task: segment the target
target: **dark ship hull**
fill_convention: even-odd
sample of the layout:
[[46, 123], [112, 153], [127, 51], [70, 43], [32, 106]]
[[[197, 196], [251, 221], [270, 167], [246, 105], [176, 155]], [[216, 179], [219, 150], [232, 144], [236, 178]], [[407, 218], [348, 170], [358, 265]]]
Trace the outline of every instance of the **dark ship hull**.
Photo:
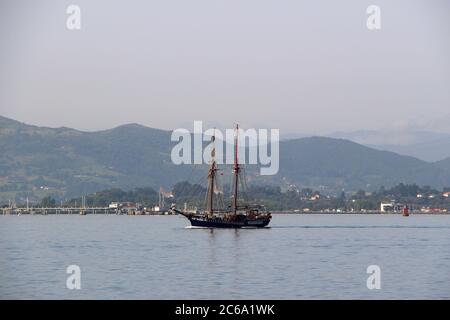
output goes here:
[[265, 227], [269, 224], [271, 219], [271, 215], [267, 214], [263, 217], [251, 218], [244, 214], [240, 215], [231, 216], [223, 216], [211, 217], [211, 218], [206, 215], [198, 214], [188, 214], [181, 211], [175, 209], [174, 211], [186, 217], [190, 221], [191, 225], [195, 227], [212, 228], [261, 228]]

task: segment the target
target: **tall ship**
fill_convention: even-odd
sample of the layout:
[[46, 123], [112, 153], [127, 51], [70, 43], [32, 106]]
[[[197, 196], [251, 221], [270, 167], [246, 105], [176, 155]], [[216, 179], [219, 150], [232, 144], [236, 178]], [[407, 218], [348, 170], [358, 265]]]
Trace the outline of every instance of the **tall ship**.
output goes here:
[[[186, 210], [180, 210], [172, 206], [172, 211], [185, 217], [190, 221], [191, 225], [195, 227], [218, 228], [260, 228], [265, 227], [270, 223], [271, 217], [271, 213], [262, 206], [258, 205], [243, 204], [239, 203], [239, 185], [245, 186], [245, 178], [242, 174], [243, 167], [238, 163], [238, 142], [239, 126], [236, 124], [234, 139], [234, 153], [233, 176], [231, 204], [226, 209], [220, 208], [214, 200], [214, 194], [217, 189], [217, 173], [219, 169], [215, 157], [215, 146], [212, 150], [211, 155], [211, 161], [209, 166], [207, 178], [208, 184], [205, 210], [192, 212]], [[214, 134], [211, 141], [215, 142], [215, 136]]]

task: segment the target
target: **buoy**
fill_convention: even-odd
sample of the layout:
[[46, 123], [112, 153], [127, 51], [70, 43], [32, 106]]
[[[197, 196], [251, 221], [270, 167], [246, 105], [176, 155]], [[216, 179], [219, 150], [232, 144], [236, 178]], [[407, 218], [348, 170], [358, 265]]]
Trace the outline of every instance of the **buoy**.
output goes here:
[[409, 210], [408, 206], [405, 206], [403, 209], [403, 216], [409, 216]]

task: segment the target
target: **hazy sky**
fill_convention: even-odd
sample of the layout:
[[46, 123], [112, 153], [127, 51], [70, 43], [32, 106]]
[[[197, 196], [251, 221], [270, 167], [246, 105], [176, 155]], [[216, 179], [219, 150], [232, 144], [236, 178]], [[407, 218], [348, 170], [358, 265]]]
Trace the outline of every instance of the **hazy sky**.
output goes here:
[[[235, 121], [248, 126], [280, 128], [284, 131], [312, 133], [393, 127], [450, 131], [450, 0], [363, 1], [235, 0], [99, 1], [37, 1], [0, 0], [0, 115], [37, 125], [73, 127], [86, 130], [103, 129], [130, 122], [135, 122], [154, 127], [168, 129], [184, 126], [196, 119], [231, 126]], [[81, 7], [81, 30], [69, 31], [66, 27], [66, 7], [75, 3]], [[381, 7], [381, 30], [371, 31], [366, 28], [366, 9], [371, 3]]]

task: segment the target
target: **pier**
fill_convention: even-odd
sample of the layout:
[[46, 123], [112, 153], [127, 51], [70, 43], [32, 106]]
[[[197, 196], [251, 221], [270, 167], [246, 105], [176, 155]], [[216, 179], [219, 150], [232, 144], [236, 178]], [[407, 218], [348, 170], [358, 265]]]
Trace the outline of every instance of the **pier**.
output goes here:
[[37, 215], [60, 214], [78, 214], [82, 215], [91, 214], [123, 214], [123, 212], [119, 210], [114, 208], [104, 207], [84, 207], [86, 208], [78, 207], [60, 207], [38, 208], [2, 208], [2, 214], [5, 215], [11, 214], [14, 215], [20, 215], [24, 214]]
[[61, 214], [70, 215], [74, 214], [81, 215], [95, 214], [118, 215], [165, 215], [172, 214], [167, 210], [155, 212], [156, 211], [135, 211], [127, 210], [105, 207], [88, 207], [84, 208], [76, 207], [58, 207], [56, 208], [51, 207], [47, 208], [2, 208], [2, 215], [56, 215]]

